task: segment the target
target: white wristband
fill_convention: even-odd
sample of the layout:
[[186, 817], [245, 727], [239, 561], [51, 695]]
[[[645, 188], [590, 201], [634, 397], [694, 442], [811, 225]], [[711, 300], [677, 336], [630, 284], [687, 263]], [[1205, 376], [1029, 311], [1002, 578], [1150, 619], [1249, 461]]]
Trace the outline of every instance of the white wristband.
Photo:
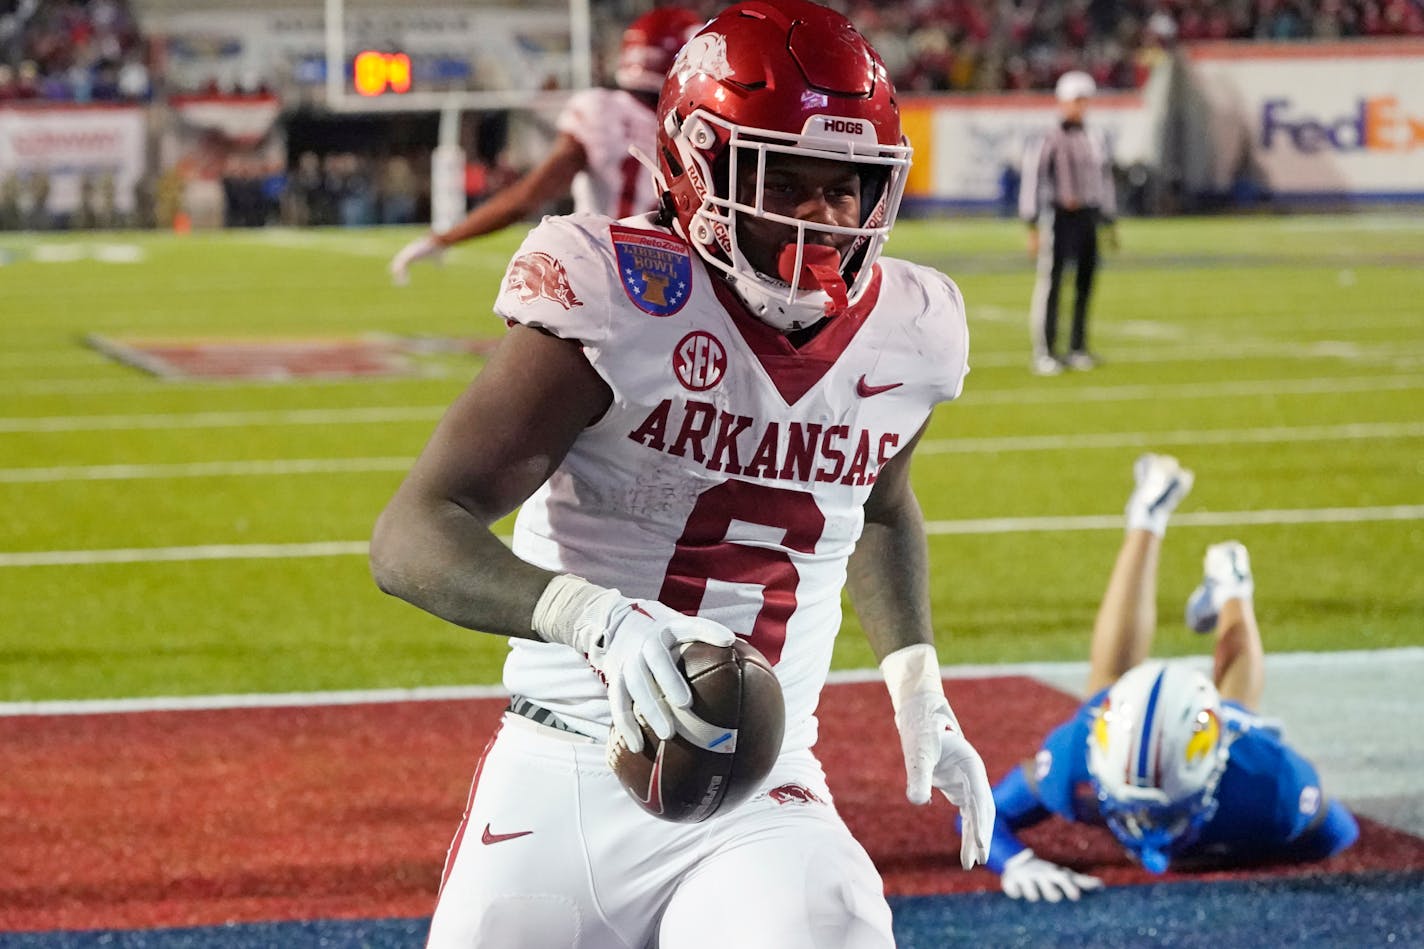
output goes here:
[[534, 608], [531, 620], [531, 629], [546, 641], [564, 644], [586, 652], [585, 646], [576, 642], [578, 620], [590, 603], [602, 594], [607, 593], [608, 589], [571, 574], [561, 574], [552, 579], [541, 594]]
[[922, 643], [901, 648], [886, 656], [879, 665], [885, 679], [895, 713], [898, 714], [904, 701], [913, 695], [924, 693], [937, 693], [943, 697], [944, 691], [935, 648], [932, 644]]

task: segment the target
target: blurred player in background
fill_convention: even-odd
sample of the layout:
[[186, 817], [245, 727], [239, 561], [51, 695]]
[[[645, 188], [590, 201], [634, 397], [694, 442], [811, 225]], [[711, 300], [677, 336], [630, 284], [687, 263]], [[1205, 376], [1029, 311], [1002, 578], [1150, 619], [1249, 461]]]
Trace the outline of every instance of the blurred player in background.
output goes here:
[[[511, 637], [503, 676], [512, 704], [480, 765], [462, 834], [451, 849], [429, 944], [433, 947], [891, 948], [891, 915], [876, 868], [840, 818], [815, 755], [816, 709], [841, 623], [841, 588], [847, 587], [887, 681], [906, 764], [908, 798], [925, 804], [936, 787], [963, 813], [962, 866], [985, 861], [994, 805], [983, 762], [959, 729], [943, 688], [931, 625], [925, 522], [909, 481], [911, 454], [935, 405], [958, 396], [967, 367], [967, 325], [958, 288], [936, 270], [880, 256], [899, 206], [910, 161], [885, 64], [844, 16], [807, 0], [752, 0], [727, 8], [684, 46], [661, 93], [656, 150], [664, 212], [618, 221], [589, 213], [548, 218], [530, 233], [510, 266], [494, 309], [511, 327], [485, 368], [451, 409], [377, 523], [370, 553], [380, 587], [456, 624]], [[774, 664], [786, 703], [785, 742], [769, 777], [747, 802], [700, 825], [653, 819], [623, 789], [605, 761], [610, 733], [636, 750], [644, 745], [635, 712], [663, 739], [675, 733], [671, 708], [691, 701], [675, 659], [683, 642], [727, 643], [742, 635]], [[521, 505], [510, 550], [490, 525]]]
[[409, 243], [397, 253], [388, 266], [395, 283], [408, 283], [411, 263], [440, 256], [449, 246], [502, 229], [531, 215], [556, 200], [573, 195], [575, 213], [596, 213], [621, 218], [655, 209], [656, 196], [650, 174], [629, 152], [629, 144], [650, 151], [656, 131], [654, 110], [662, 83], [681, 45], [703, 22], [694, 12], [676, 7], [659, 7], [639, 17], [624, 31], [615, 75], [616, 89], [592, 88], [573, 94], [555, 119], [558, 134], [547, 157], [525, 175], [472, 210], [463, 220], [445, 232], [431, 232]]
[[[1116, 199], [1110, 151], [1105, 137], [1084, 127], [1086, 104], [1096, 92], [1095, 82], [1087, 73], [1071, 70], [1058, 79], [1055, 94], [1060, 106], [1061, 122], [1026, 149], [1021, 170], [1019, 212], [1028, 227], [1028, 251], [1037, 261], [1037, 275], [1030, 307], [1031, 369], [1037, 375], [1057, 375], [1065, 366], [1080, 370], [1093, 369], [1098, 359], [1088, 350], [1087, 329], [1090, 302], [1098, 261], [1098, 225], [1105, 225], [1109, 247], [1118, 245], [1115, 227]], [[1069, 347], [1065, 357], [1057, 354], [1058, 311], [1063, 274], [1068, 263], [1073, 264], [1076, 285]]]
[[1197, 632], [1215, 634], [1213, 680], [1185, 665], [1147, 660], [1155, 630], [1156, 576], [1160, 547], [1170, 513], [1191, 488], [1193, 475], [1169, 456], [1143, 455], [1135, 465], [1136, 488], [1127, 505], [1127, 530], [1094, 625], [1087, 701], [1073, 718], [1049, 734], [1035, 758], [1015, 769], [994, 790], [997, 814], [989, 867], [1000, 874], [1002, 890], [1013, 898], [1056, 902], [1101, 887], [1101, 880], [1040, 859], [1015, 833], [1055, 815], [1070, 821], [1107, 825], [1132, 859], [1156, 874], [1174, 868], [1322, 859], [1349, 847], [1359, 834], [1355, 820], [1342, 804], [1324, 796], [1314, 766], [1283, 742], [1280, 727], [1255, 714], [1264, 688], [1264, 652], [1253, 608], [1253, 579], [1246, 548], [1231, 540], [1207, 548], [1204, 580], [1187, 601], [1187, 623]]

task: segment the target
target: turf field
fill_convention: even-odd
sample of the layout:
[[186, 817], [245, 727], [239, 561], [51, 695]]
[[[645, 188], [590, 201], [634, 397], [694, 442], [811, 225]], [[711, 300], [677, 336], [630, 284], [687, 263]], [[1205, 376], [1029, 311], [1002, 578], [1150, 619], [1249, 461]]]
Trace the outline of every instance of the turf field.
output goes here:
[[[360, 552], [373, 520], [442, 411], [479, 364], [471, 354], [439, 352], [414, 357], [417, 376], [244, 383], [161, 379], [111, 360], [83, 342], [86, 336], [247, 340], [361, 336], [497, 337], [502, 329], [487, 308], [519, 234], [512, 232], [456, 250], [444, 267], [419, 266], [410, 287], [391, 287], [383, 265], [409, 233], [377, 230], [354, 233], [263, 231], [206, 235], [0, 236], [0, 499], [7, 514], [0, 526], [0, 701], [496, 682], [503, 643], [447, 626], [375, 591]], [[942, 656], [949, 663], [1079, 658], [1111, 556], [1133, 457], [1146, 448], [1177, 453], [1199, 475], [1170, 536], [1162, 566], [1162, 615], [1175, 616], [1198, 575], [1204, 545], [1234, 535], [1250, 547], [1258, 576], [1258, 609], [1273, 652], [1424, 645], [1424, 226], [1417, 217], [1366, 216], [1126, 221], [1121, 252], [1106, 263], [1096, 300], [1092, 342], [1105, 360], [1100, 370], [1041, 380], [1028, 374], [1024, 311], [1032, 279], [1015, 223], [977, 220], [902, 223], [890, 252], [936, 265], [958, 279], [970, 306], [972, 371], [961, 402], [940, 409], [917, 459], [914, 478], [933, 532], [934, 596]], [[840, 667], [870, 663], [853, 621], [837, 652]], [[1186, 631], [1166, 622], [1158, 649], [1175, 654], [1197, 648]]]
[[[456, 250], [443, 267], [418, 266], [410, 287], [390, 287], [384, 265], [409, 231], [264, 231], [211, 234], [0, 235], [0, 703], [8, 712], [64, 708], [20, 703], [495, 684], [504, 644], [445, 625], [375, 591], [362, 556], [371, 524], [445, 406], [478, 368], [477, 344], [502, 332], [487, 308], [519, 235], [512, 232]], [[890, 252], [935, 265], [956, 277], [970, 305], [972, 370], [962, 401], [939, 410], [917, 457], [914, 478], [929, 521], [941, 659], [957, 664], [1079, 661], [1117, 541], [1132, 459], [1143, 450], [1172, 451], [1197, 472], [1196, 486], [1175, 517], [1162, 560], [1159, 654], [1199, 653], [1204, 645], [1176, 621], [1209, 542], [1236, 536], [1252, 550], [1258, 610], [1271, 654], [1341, 652], [1338, 672], [1327, 657], [1306, 662], [1313, 675], [1272, 679], [1299, 711], [1348, 724], [1348, 705], [1397, 695], [1416, 713], [1407, 681], [1424, 636], [1424, 224], [1417, 215], [1126, 221], [1095, 298], [1093, 345], [1105, 361], [1095, 372], [1031, 377], [1024, 312], [1033, 279], [1016, 223], [980, 220], [901, 223]], [[180, 741], [109, 771], [112, 750], [137, 746], [126, 725], [104, 716], [13, 718], [0, 727], [0, 758], [37, 770], [0, 793], [0, 815], [22, 815], [8, 845], [65, 829], [28, 822], [42, 799], [71, 802], [75, 821], [129, 820], [126, 802], [163, 801], [172, 826], [197, 813], [205, 832], [257, 844], [218, 794], [231, 773]], [[455, 761], [444, 796], [402, 802], [422, 818], [408, 863], [378, 879], [370, 867], [314, 869], [296, 879], [350, 896], [410, 884], [400, 911], [334, 914], [389, 919], [322, 930], [322, 912], [272, 911], [273, 930], [171, 930], [166, 942], [125, 935], [119, 945], [416, 945], [439, 859], [462, 802], [471, 762]], [[1206, 943], [1237, 945], [1265, 891], [1302, 920], [1349, 905], [1368, 915], [1335, 945], [1424, 935], [1417, 905], [1401, 930], [1393, 922], [1421, 884], [1419, 838], [1379, 830], [1361, 861], [1330, 867], [1350, 884], [1232, 881], [1245, 889], [1221, 916], [1239, 928], [1197, 931]], [[315, 375], [242, 381], [156, 376], [100, 352], [92, 338], [134, 355], [221, 341], [229, 348], [353, 340], [409, 369], [406, 375], [342, 377], [319, 359]], [[1134, 944], [1131, 927], [1157, 918], [1116, 887], [1091, 916], [1043, 915], [1027, 930], [979, 870], [978, 893], [957, 896], [954, 910], [992, 944]], [[131, 907], [215, 899], [208, 878], [156, 853]], [[80, 878], [27, 889], [10, 859], [0, 906], [33, 921], [57, 892], [82, 909], [109, 892]], [[902, 945], [947, 945], [944, 907], [912, 888], [897, 890]], [[302, 725], [291, 740], [313, 767], [306, 780], [360, 780], [373, 748], [328, 754]], [[258, 768], [284, 729], [244, 718], [220, 739]], [[1392, 754], [1358, 727], [1320, 732], [1370, 767]], [[273, 812], [314, 800], [294, 772], [269, 775]], [[843, 677], [872, 664], [851, 615], [835, 661]], [[241, 871], [223, 884], [270, 896], [282, 887], [222, 850]], [[1151, 898], [1199, 916], [1198, 893], [1175, 881]], [[1393, 771], [1417, 812], [1424, 778], [1417, 756]], [[0, 923], [0, 945], [89, 946], [83, 938], [8, 937]], [[144, 926], [121, 914], [53, 924], [60, 929]], [[367, 820], [393, 805], [354, 797], [343, 806]], [[1336, 713], [1313, 690], [1351, 680]], [[107, 853], [124, 863], [137, 836], [114, 835]], [[154, 720], [158, 733], [187, 735], [193, 719]], [[87, 809], [78, 789], [114, 796], [108, 810]], [[224, 919], [187, 908], [152, 920]], [[1335, 774], [1369, 790], [1375, 770], [1346, 773]], [[186, 809], [199, 788], [214, 788], [205, 809]], [[76, 867], [93, 853], [55, 846]], [[448, 732], [457, 715], [415, 728]], [[1385, 660], [1369, 668], [1358, 657], [1376, 649]], [[1197, 945], [1173, 924], [1174, 945]]]

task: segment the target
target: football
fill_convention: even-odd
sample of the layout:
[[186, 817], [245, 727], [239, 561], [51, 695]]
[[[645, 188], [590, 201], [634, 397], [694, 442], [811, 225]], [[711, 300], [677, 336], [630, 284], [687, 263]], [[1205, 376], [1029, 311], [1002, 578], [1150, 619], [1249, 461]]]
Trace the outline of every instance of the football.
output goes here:
[[675, 709], [676, 735], [663, 742], [643, 723], [644, 748], [633, 754], [614, 731], [610, 737], [609, 764], [630, 796], [649, 814], [674, 822], [698, 822], [730, 809], [747, 799], [770, 771], [780, 751], [785, 725], [784, 701], [778, 679], [764, 655], [740, 638], [729, 648], [694, 642], [683, 645], [678, 664], [690, 683], [694, 701], [688, 709]]

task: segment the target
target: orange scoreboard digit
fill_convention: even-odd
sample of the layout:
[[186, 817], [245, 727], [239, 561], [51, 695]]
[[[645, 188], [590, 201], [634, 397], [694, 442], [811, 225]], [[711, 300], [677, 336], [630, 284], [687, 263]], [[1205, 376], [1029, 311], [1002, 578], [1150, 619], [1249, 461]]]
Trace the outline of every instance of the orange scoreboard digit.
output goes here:
[[355, 90], [360, 96], [373, 97], [390, 92], [398, 94], [408, 92], [411, 87], [411, 64], [409, 56], [404, 53], [388, 53], [375, 50], [364, 50], [356, 55], [353, 62], [353, 77]]

